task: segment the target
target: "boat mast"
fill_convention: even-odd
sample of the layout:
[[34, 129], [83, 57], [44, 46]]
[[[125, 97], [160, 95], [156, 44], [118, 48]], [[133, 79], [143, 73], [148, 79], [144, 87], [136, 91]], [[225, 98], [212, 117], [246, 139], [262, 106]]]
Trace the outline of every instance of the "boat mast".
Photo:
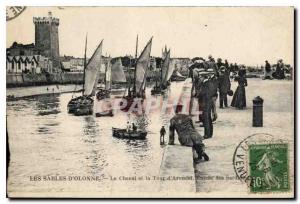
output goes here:
[[135, 64], [134, 73], [134, 77], [133, 92], [135, 96], [136, 94], [136, 75], [137, 61], [137, 57], [138, 43], [138, 36], [137, 34], [136, 43], [135, 58]]
[[84, 61], [84, 68], [83, 73], [84, 71], [83, 76], [83, 86], [82, 95], [84, 95], [84, 91], [85, 81], [85, 76], [86, 62], [86, 57], [87, 43], [87, 33], [86, 36], [85, 46]]

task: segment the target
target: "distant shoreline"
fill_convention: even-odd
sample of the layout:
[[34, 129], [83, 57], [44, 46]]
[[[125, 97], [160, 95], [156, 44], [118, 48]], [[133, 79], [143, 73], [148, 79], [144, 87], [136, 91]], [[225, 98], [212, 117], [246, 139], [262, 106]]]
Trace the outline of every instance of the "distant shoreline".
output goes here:
[[74, 92], [78, 92], [82, 90], [82, 85], [71, 84], [65, 85], [57, 84], [53, 84], [55, 85], [32, 86], [9, 88], [6, 89], [6, 98], [8, 101], [11, 100], [27, 97], [34, 96], [52, 94], [67, 93]]

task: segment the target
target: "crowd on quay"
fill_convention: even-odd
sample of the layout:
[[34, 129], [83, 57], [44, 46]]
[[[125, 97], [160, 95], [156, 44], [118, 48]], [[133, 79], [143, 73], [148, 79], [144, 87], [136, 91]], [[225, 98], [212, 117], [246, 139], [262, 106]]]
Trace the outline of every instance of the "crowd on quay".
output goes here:
[[[204, 127], [204, 136], [201, 136], [195, 128], [192, 118], [188, 115], [180, 113], [180, 107], [177, 106], [175, 111], [176, 115], [170, 120], [169, 139], [169, 145], [174, 145], [174, 133], [177, 132], [179, 141], [181, 145], [193, 147], [193, 149], [197, 152], [198, 158], [194, 161], [199, 162], [203, 157], [205, 161], [209, 161], [209, 156], [204, 151], [204, 144], [202, 140], [212, 138], [213, 134], [213, 121], [217, 120], [216, 101], [219, 96], [219, 108], [223, 109], [228, 107], [228, 103], [227, 96], [233, 96], [230, 105], [239, 110], [246, 108], [246, 91], [245, 87], [248, 85], [246, 77], [246, 66], [242, 65], [237, 65], [237, 63], [227, 63], [229, 62], [218, 57], [217, 61], [209, 54], [207, 61], [203, 58], [199, 57], [193, 59], [193, 63], [189, 69], [189, 75], [192, 79], [192, 91], [191, 95], [197, 99], [199, 108], [199, 120], [200, 126]], [[266, 62], [263, 79], [286, 79], [287, 67], [283, 64], [283, 60], [280, 59], [275, 66], [271, 66], [267, 60]], [[238, 85], [234, 93], [231, 89], [231, 82], [230, 78], [233, 78]]]

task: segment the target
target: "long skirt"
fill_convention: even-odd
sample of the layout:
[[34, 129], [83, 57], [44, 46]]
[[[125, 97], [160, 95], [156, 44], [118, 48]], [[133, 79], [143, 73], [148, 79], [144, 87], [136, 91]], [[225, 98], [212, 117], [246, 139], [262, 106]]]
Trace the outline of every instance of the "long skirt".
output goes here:
[[234, 94], [231, 104], [232, 107], [235, 107], [241, 109], [245, 107], [246, 107], [246, 98], [245, 87], [243, 86], [238, 86]]

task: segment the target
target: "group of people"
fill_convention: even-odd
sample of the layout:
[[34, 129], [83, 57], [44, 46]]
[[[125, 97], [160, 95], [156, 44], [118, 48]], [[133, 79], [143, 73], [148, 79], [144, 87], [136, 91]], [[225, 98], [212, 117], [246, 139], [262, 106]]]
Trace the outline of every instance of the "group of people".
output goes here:
[[286, 78], [285, 74], [286, 70], [285, 70], [286, 68], [284, 64], [282, 59], [280, 59], [276, 62], [278, 63], [274, 65], [275, 69], [273, 71], [272, 67], [268, 61], [267, 59], [265, 62], [265, 72], [263, 79], [284, 79]]
[[[204, 151], [204, 145], [203, 140], [213, 137], [213, 123], [217, 118], [216, 105], [216, 101], [219, 95], [219, 108], [227, 108], [228, 104], [227, 95], [233, 96], [231, 106], [240, 109], [246, 108], [246, 99], [245, 86], [247, 86], [246, 73], [245, 66], [241, 66], [236, 70], [235, 69], [236, 64], [229, 64], [227, 60], [223, 62], [221, 58], [218, 58], [216, 63], [212, 56], [210, 55], [207, 60], [201, 58], [191, 66], [190, 72], [192, 79], [193, 86], [192, 89], [192, 95], [198, 99], [198, 104], [201, 114], [199, 114], [199, 121], [204, 128], [204, 136], [201, 136], [195, 128], [191, 117], [188, 115], [180, 113], [181, 108], [177, 106], [176, 109], [176, 115], [170, 120], [169, 135], [169, 145], [174, 145], [174, 132], [176, 131], [178, 135], [178, 139], [181, 145], [190, 146], [197, 152], [198, 156], [197, 161], [204, 159], [208, 162], [209, 158], [208, 156]], [[231, 89], [230, 72], [232, 71], [238, 71], [238, 76], [235, 77], [235, 81], [239, 83], [234, 95]]]
[[132, 125], [130, 125], [129, 121], [127, 121], [126, 130], [128, 133], [131, 132], [137, 132], [138, 128], [135, 124], [136, 123], [132, 123]]

